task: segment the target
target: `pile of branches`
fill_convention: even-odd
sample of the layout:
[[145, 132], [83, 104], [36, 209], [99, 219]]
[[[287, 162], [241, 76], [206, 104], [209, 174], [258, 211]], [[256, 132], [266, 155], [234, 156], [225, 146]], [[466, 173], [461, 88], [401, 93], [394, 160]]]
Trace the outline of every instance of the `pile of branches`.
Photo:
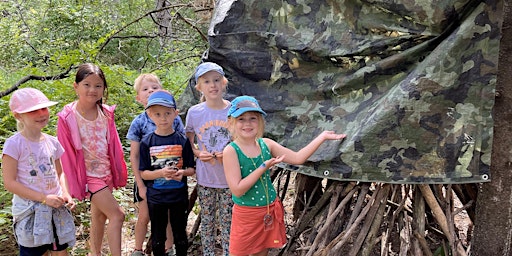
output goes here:
[[[333, 181], [297, 174], [289, 170], [279, 169], [272, 171], [272, 178], [278, 189], [278, 193], [282, 201], [293, 200], [293, 213], [285, 212], [293, 215], [293, 221], [287, 221], [288, 244], [280, 250], [271, 252], [272, 255], [330, 256], [345, 255], [351, 256], [360, 255], [379, 255], [383, 256], [394, 255], [447, 255], [464, 256], [469, 255], [471, 234], [475, 215], [475, 205], [478, 188], [476, 184], [438, 184], [434, 185], [420, 184], [415, 185]], [[198, 231], [201, 220], [198, 216], [188, 237], [191, 245]], [[195, 187], [190, 198], [190, 209], [194, 205], [197, 198], [197, 192]], [[464, 223], [457, 223], [456, 216], [465, 215]]]
[[[296, 255], [317, 256], [340, 255], [468, 255], [470, 248], [469, 244], [474, 218], [476, 197], [478, 189], [477, 184], [438, 184], [434, 185], [422, 184], [413, 185], [331, 181], [297, 174], [294, 180], [296, 192], [293, 213], [294, 220], [286, 230], [289, 237], [287, 246], [279, 251], [277, 255]], [[290, 171], [278, 171], [276, 177], [283, 202], [290, 183]], [[466, 217], [463, 224], [457, 222], [454, 218], [462, 213]]]

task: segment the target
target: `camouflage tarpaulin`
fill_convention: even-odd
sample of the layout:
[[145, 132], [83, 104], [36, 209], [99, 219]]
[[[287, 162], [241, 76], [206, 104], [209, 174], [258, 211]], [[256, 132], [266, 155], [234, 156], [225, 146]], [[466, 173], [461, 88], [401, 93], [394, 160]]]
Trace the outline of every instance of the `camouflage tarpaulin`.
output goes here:
[[[327, 141], [303, 167], [286, 166], [305, 174], [333, 179], [396, 183], [463, 183], [488, 181], [491, 156], [493, 120], [491, 112], [494, 102], [500, 32], [501, 15], [495, 1], [459, 1], [449, 0], [427, 1], [383, 0], [371, 1], [334, 1], [300, 0], [277, 1], [259, 0], [227, 1], [221, 0], [217, 4], [209, 31], [210, 48], [204, 59], [218, 63], [225, 68], [229, 83], [227, 99], [242, 95], [254, 95], [268, 114], [266, 135], [295, 150], [305, 145], [323, 130], [332, 130], [348, 134], [343, 142]], [[182, 107], [197, 103], [198, 97], [191, 84], [180, 98]]]

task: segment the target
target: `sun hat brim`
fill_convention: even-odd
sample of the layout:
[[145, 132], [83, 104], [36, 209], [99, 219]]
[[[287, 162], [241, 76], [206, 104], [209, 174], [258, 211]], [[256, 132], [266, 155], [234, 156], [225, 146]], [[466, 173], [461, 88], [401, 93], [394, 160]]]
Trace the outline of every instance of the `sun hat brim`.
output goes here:
[[247, 112], [258, 112], [265, 116], [267, 115], [264, 111], [258, 108], [255, 108], [246, 107], [238, 109], [237, 110], [230, 114], [230, 116], [235, 117], [235, 118], [238, 117], [243, 114]]
[[145, 109], [148, 109], [149, 107], [157, 105], [166, 107], [171, 108], [176, 108], [176, 105], [171, 103], [169, 103], [169, 101], [158, 99], [156, 99], [148, 103]]
[[46, 102], [40, 103], [35, 105], [28, 108], [22, 109], [18, 109], [20, 110], [14, 109], [13, 112], [14, 112], [22, 114], [22, 113], [26, 113], [41, 109], [56, 105], [59, 102], [49, 101]]

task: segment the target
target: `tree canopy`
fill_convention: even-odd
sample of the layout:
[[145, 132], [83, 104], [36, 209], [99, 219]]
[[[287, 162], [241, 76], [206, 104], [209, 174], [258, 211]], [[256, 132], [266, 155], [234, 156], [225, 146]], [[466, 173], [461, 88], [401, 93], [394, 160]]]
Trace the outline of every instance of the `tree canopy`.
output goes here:
[[[105, 73], [108, 84], [108, 95], [107, 104], [118, 106], [116, 110], [116, 122], [121, 138], [123, 138], [134, 116], [144, 110], [135, 100], [135, 93], [132, 86], [135, 78], [142, 73], [154, 73], [159, 77], [164, 87], [172, 92], [179, 98], [208, 44], [206, 36], [210, 14], [213, 8], [211, 1], [195, 1], [179, 0], [173, 1], [151, 0], [101, 0], [97, 1], [53, 0], [30, 1], [8, 0], [0, 2], [0, 83], [0, 111], [5, 114], [1, 117], [0, 130], [0, 151], [6, 138], [16, 132], [16, 123], [9, 110], [8, 104], [10, 93], [19, 87], [34, 87], [44, 92], [51, 100], [58, 101], [58, 105], [50, 108], [51, 121], [44, 132], [55, 135], [56, 114], [63, 106], [76, 98], [71, 87], [78, 64], [89, 62], [99, 65]], [[3, 181], [0, 175], [0, 208], [4, 209], [0, 214], [0, 242], [13, 242], [10, 226], [10, 200], [12, 195], [3, 188]], [[80, 214], [76, 216], [83, 221], [87, 217]]]
[[[0, 110], [8, 114], [8, 94], [20, 86], [36, 87], [61, 104], [72, 101], [74, 96], [70, 87], [76, 66], [85, 62], [91, 62], [100, 66], [106, 74], [109, 85], [109, 97], [107, 104], [119, 104], [118, 117], [121, 131], [125, 131], [132, 115], [142, 109], [134, 102], [132, 86], [133, 81], [140, 73], [151, 72], [159, 76], [165, 88], [170, 90], [179, 97], [200, 57], [207, 48], [208, 44], [205, 34], [208, 26], [208, 15], [214, 7], [197, 1], [166, 1], [144, 0], [112, 1], [75, 1], [67, 0], [49, 1], [0, 1], [1, 18], [0, 23], [0, 70], [0, 94], [2, 102]], [[14, 120], [8, 115], [4, 115], [0, 135], [5, 138], [15, 129]]]

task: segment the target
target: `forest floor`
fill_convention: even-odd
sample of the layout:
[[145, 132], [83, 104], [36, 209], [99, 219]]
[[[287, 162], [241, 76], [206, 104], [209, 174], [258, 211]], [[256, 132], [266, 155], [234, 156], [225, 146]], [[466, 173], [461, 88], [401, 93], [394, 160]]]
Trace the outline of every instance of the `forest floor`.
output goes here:
[[[124, 223], [122, 233], [122, 256], [130, 256], [134, 248], [134, 229], [137, 218], [137, 207], [133, 202], [133, 181], [127, 187], [117, 190], [115, 194], [124, 210], [126, 215], [126, 220]], [[70, 255], [83, 256], [88, 254], [88, 232], [90, 221], [89, 216], [89, 212], [85, 203], [80, 203], [78, 209], [74, 210], [77, 226], [77, 242], [70, 252]], [[463, 212], [455, 216], [455, 222], [459, 233], [459, 237], [464, 245], [467, 246], [471, 230], [472, 223], [468, 216]], [[285, 210], [285, 222], [288, 227], [293, 226], [292, 212], [294, 199], [294, 187], [293, 182], [295, 175], [292, 175], [291, 183], [283, 202]], [[0, 256], [14, 256], [18, 254], [18, 250], [15, 239], [12, 233], [12, 228], [8, 229], [4, 226], [2, 230], [10, 230], [11, 232], [7, 234], [8, 238], [1, 242], [0, 251]], [[190, 246], [188, 255], [203, 255], [198, 232], [193, 239], [192, 245]], [[187, 225], [187, 234], [191, 233], [197, 218], [198, 210], [197, 201], [196, 205], [190, 213]], [[103, 255], [110, 255], [106, 235], [105, 236], [103, 247]], [[189, 189], [192, 190], [196, 184], [195, 179], [189, 177]], [[220, 242], [217, 245], [217, 255], [221, 255], [221, 251]], [[278, 249], [269, 253], [270, 256], [278, 254]], [[143, 248], [146, 248], [147, 238]], [[454, 207], [460, 207], [460, 204]], [[147, 236], [149, 238], [149, 231]]]
[[[130, 256], [134, 248], [135, 241], [134, 234], [134, 228], [137, 221], [137, 206], [133, 201], [133, 181], [127, 187], [116, 190], [115, 194], [124, 210], [126, 215], [126, 219], [123, 225], [122, 232], [122, 256]], [[88, 241], [88, 232], [90, 223], [88, 207], [88, 203], [80, 203], [74, 212], [77, 225], [77, 241], [71, 250], [70, 255], [77, 256], [83, 256], [87, 255], [89, 246]], [[18, 248], [11, 228], [3, 227], [2, 230], [8, 230], [7, 238], [1, 242], [0, 249], [0, 256], [13, 256], [18, 255]], [[190, 245], [188, 255], [202, 255], [202, 247], [200, 243], [199, 233], [197, 233], [193, 240], [191, 247]], [[187, 233], [190, 234], [198, 216], [198, 208], [197, 203], [189, 215], [187, 226]], [[103, 255], [110, 255], [107, 240], [105, 235], [103, 246]], [[291, 199], [284, 203], [286, 212], [292, 212]], [[196, 183], [194, 178], [189, 178], [189, 190], [193, 189]], [[217, 249], [217, 255], [221, 255], [222, 250], [218, 242]], [[143, 248], [146, 248], [146, 244], [150, 235], [149, 231]], [[291, 214], [287, 214], [287, 218], [291, 218]]]

